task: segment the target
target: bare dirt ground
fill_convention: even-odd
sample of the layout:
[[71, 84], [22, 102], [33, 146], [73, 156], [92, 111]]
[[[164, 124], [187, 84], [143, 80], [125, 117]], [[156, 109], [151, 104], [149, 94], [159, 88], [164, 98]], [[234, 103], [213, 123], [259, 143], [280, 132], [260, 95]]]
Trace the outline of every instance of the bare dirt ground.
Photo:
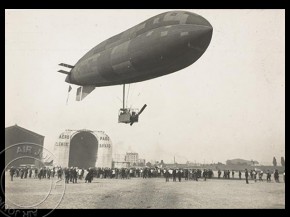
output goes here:
[[[184, 208], [196, 209], [201, 208], [240, 208], [244, 209], [249, 208], [272, 208], [285, 209], [285, 183], [265, 182], [255, 182], [251, 179], [249, 184], [247, 185], [244, 180], [207, 179], [207, 181], [199, 180], [198, 182], [194, 181], [186, 181], [182, 178], [182, 182], [167, 182], [162, 178], [153, 178], [149, 179], [135, 178], [125, 180], [115, 179], [94, 179], [92, 183], [86, 183], [82, 180], [75, 184], [71, 183], [65, 185], [65, 190], [62, 198], [62, 190], [57, 189], [51, 180], [25, 179], [15, 178], [12, 183], [7, 176], [6, 179], [5, 190], [6, 204], [10, 207], [15, 208], [19, 208], [19, 204], [23, 206], [29, 206], [32, 204], [38, 204], [33, 208], [52, 208], [71, 209], [118, 208], [139, 208], [143, 209], [152, 208], [171, 208], [175, 209]], [[56, 201], [60, 201], [59, 205]]]

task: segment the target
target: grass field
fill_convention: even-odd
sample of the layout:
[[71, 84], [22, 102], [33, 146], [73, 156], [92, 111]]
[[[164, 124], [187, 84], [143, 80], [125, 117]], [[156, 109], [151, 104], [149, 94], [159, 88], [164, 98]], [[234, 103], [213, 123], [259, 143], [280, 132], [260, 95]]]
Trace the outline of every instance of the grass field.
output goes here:
[[[285, 209], [285, 183], [265, 182], [255, 182], [250, 179], [250, 184], [246, 185], [245, 180], [233, 180], [213, 179], [195, 181], [185, 181], [183, 178], [182, 182], [167, 182], [162, 178], [153, 178], [149, 179], [135, 178], [126, 180], [114, 179], [94, 179], [92, 183], [86, 183], [82, 180], [75, 184], [71, 183], [65, 185], [65, 191], [63, 191], [64, 183], [59, 187], [55, 187], [56, 178], [53, 180], [23, 179], [15, 178], [12, 183], [7, 175], [5, 189], [6, 204], [10, 207], [19, 209], [18, 205], [27, 206], [34, 204], [39, 204], [33, 208], [55, 208], [56, 204], [58, 208], [66, 209], [123, 208], [178, 208], [188, 208], [192, 209], [205, 208], [240, 208], [244, 209], [251, 208], [272, 208]], [[56, 201], [61, 201], [58, 205]]]

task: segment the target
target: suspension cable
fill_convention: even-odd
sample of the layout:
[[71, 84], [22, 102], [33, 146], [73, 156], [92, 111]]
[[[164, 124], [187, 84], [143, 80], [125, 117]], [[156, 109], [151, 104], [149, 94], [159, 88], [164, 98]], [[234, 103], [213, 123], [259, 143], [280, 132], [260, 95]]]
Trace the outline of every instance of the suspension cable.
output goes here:
[[130, 83], [129, 85], [127, 93], [126, 104], [126, 106], [128, 106], [127, 101], [128, 101], [128, 97], [130, 88]]

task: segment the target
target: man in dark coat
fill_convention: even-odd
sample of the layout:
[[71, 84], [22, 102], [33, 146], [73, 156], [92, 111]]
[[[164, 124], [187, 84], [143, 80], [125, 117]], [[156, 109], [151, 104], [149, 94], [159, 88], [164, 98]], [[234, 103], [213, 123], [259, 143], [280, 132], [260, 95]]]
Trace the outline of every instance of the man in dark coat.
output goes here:
[[177, 174], [179, 182], [181, 182], [182, 172], [182, 171], [183, 170], [179, 169]]
[[206, 181], [207, 175], [207, 170], [205, 168], [203, 172], [204, 181]]
[[90, 174], [90, 170], [88, 168], [87, 171], [88, 172], [85, 177], [85, 183], [89, 183], [89, 182], [90, 176], [89, 178]]
[[276, 169], [274, 173], [274, 178], [276, 182], [279, 182], [279, 173], [277, 169]]
[[221, 173], [220, 169], [219, 171], [218, 169], [218, 177], [220, 180]]
[[28, 173], [30, 179], [32, 175], [32, 168], [29, 168]]
[[51, 171], [48, 167], [47, 172], [47, 178], [50, 179], [51, 173]]
[[41, 179], [43, 176], [43, 170], [44, 172], [43, 168], [40, 168], [40, 170], [38, 174], [39, 181], [40, 179], [41, 181]]
[[245, 172], [246, 184], [249, 184], [248, 179], [249, 174], [247, 169], [245, 169]]
[[72, 182], [73, 182], [73, 167], [69, 168], [68, 167], [69, 173], [69, 181]]
[[164, 175], [165, 173], [166, 182], [169, 182], [169, 172], [167, 168], [165, 172]]
[[10, 169], [11, 182], [12, 180], [13, 182], [13, 177], [15, 172], [15, 168], [12, 166]]
[[73, 175], [73, 183], [77, 183], [77, 176], [78, 176], [76, 168], [74, 167], [72, 171]]
[[38, 176], [38, 168], [35, 168], [34, 177], [35, 178], [39, 177]]
[[271, 174], [269, 170], [267, 170], [267, 182], [271, 182]]
[[42, 178], [46, 178], [47, 176], [47, 171], [46, 167], [43, 167], [42, 176]]
[[194, 180], [197, 181], [198, 181], [198, 171], [195, 169], [194, 168], [193, 174]]
[[148, 169], [146, 168], [144, 168], [143, 173], [143, 179], [146, 178], [147, 178], [148, 174]]
[[176, 169], [173, 169], [173, 182], [176, 182]]
[[70, 169], [69, 168], [65, 168], [65, 172], [64, 170], [65, 174], [65, 183], [67, 183], [68, 185], [70, 178]]
[[81, 181], [84, 175], [84, 169], [81, 169], [81, 173], [79, 178], [80, 178]]
[[185, 169], [184, 173], [185, 173], [184, 177], [185, 175], [185, 180], [188, 180], [189, 178], [189, 170], [187, 169]]
[[90, 170], [89, 168], [89, 174], [88, 172], [89, 177], [89, 181], [88, 179], [89, 183], [91, 183], [94, 177], [94, 172], [92, 167]]
[[62, 171], [63, 173], [62, 168], [58, 168], [57, 173], [58, 179], [62, 179]]

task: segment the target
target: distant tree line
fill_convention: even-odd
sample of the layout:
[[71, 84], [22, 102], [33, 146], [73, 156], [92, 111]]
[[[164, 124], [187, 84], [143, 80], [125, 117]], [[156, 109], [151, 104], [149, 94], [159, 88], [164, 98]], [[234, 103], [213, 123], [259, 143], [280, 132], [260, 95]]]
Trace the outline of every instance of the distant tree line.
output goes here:
[[[285, 161], [284, 157], [281, 157], [281, 166], [285, 167], [283, 166], [285, 166]], [[274, 155], [273, 160], [273, 166], [276, 167], [277, 165], [277, 161]]]

